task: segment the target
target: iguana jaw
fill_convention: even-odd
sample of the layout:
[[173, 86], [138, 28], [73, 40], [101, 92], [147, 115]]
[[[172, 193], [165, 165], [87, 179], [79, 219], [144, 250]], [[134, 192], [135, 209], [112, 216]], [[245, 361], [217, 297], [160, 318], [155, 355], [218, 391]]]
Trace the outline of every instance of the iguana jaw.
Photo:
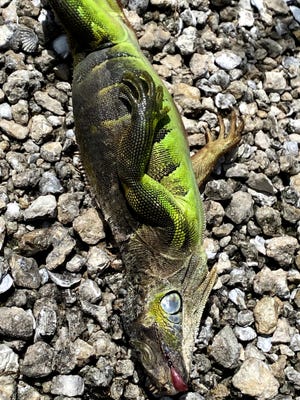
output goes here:
[[136, 327], [139, 333], [139, 337], [130, 341], [135, 350], [137, 357], [143, 366], [148, 376], [146, 384], [151, 392], [156, 395], [173, 395], [188, 390], [187, 382], [188, 380], [188, 373], [183, 363], [182, 358], [179, 352], [173, 349], [170, 349], [164, 342], [159, 339], [159, 333], [155, 324], [150, 327], [145, 328], [144, 326], [137, 324]]

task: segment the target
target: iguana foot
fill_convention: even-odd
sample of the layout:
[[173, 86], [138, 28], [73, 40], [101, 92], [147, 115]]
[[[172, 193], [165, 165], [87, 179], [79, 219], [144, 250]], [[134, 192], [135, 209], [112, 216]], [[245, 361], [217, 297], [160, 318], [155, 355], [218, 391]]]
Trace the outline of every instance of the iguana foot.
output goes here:
[[220, 157], [235, 147], [240, 142], [242, 133], [244, 128], [244, 122], [242, 118], [238, 124], [237, 119], [237, 113], [233, 110], [231, 114], [230, 123], [230, 128], [227, 135], [226, 132], [224, 121], [222, 117], [218, 114], [218, 118], [220, 130], [217, 138], [213, 139], [211, 131], [207, 128], [206, 133], [206, 138], [207, 142], [205, 146], [195, 154], [192, 158], [193, 169], [197, 180], [198, 186], [201, 186], [202, 184], [212, 171]]

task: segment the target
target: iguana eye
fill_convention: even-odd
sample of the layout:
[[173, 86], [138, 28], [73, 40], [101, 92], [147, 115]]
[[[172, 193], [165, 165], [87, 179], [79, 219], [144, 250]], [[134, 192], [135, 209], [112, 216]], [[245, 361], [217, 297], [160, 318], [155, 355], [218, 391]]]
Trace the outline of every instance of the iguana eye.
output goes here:
[[164, 311], [169, 314], [175, 314], [179, 312], [181, 308], [181, 298], [178, 292], [171, 292], [167, 294], [161, 299], [161, 306]]

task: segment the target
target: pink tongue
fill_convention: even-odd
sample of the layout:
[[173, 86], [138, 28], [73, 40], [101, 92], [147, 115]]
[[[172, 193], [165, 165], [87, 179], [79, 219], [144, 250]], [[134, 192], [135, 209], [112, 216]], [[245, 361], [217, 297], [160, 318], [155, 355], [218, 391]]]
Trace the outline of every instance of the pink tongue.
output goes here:
[[183, 380], [179, 373], [178, 373], [174, 367], [172, 367], [170, 368], [171, 372], [171, 376], [174, 388], [179, 392], [183, 392], [188, 390], [188, 386], [186, 384]]

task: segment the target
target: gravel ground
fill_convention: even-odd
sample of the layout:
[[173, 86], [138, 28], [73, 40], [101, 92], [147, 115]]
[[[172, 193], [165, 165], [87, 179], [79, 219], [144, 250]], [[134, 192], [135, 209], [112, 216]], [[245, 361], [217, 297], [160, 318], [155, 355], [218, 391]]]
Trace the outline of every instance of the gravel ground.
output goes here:
[[[246, 121], [241, 146], [222, 160], [203, 189], [207, 220], [206, 247], [210, 265], [218, 264], [219, 279], [210, 297], [198, 335], [191, 376], [191, 392], [178, 398], [190, 400], [219, 399], [299, 400], [300, 380], [300, 255], [299, 251], [300, 187], [299, 145], [300, 141], [300, 62], [299, 49], [300, 29], [300, 9], [281, 0], [243, 0], [237, 1], [201, 0], [130, 0], [126, 7], [128, 16], [137, 33], [142, 47], [174, 96], [185, 123], [192, 152], [203, 145], [205, 127], [217, 128], [217, 111], [228, 117], [230, 108], [235, 107]], [[73, 127], [71, 96], [71, 61], [63, 32], [46, 5], [37, 0], [0, 0], [0, 183], [0, 400], [38, 400], [149, 399], [143, 388], [143, 378], [133, 361], [122, 330], [120, 316], [125, 292], [122, 263], [97, 213], [95, 204], [82, 175]]]

